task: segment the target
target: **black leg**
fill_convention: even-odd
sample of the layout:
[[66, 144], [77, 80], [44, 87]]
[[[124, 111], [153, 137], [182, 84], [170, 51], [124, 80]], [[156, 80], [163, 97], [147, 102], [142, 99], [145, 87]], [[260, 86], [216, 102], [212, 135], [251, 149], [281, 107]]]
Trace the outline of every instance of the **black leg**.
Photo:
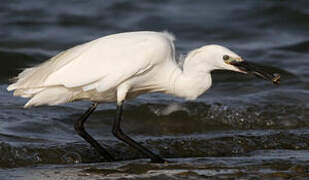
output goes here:
[[108, 161], [114, 161], [113, 155], [112, 157], [109, 153], [108, 153], [106, 149], [105, 149], [92, 137], [86, 132], [84, 127], [84, 123], [92, 112], [96, 109], [97, 104], [93, 104], [76, 122], [74, 126], [75, 129], [80, 136], [85, 140], [93, 147], [94, 147], [96, 151], [100, 154]]
[[129, 145], [136, 149], [148, 157], [152, 159], [150, 160], [155, 163], [161, 163], [168, 162], [164, 160], [164, 159], [157, 155], [153, 153], [152, 152], [136, 142], [125, 134], [123, 132], [120, 127], [120, 122], [122, 118], [122, 111], [123, 103], [120, 104], [122, 105], [117, 105], [117, 113], [113, 123], [113, 128], [112, 132], [114, 136], [123, 141]]

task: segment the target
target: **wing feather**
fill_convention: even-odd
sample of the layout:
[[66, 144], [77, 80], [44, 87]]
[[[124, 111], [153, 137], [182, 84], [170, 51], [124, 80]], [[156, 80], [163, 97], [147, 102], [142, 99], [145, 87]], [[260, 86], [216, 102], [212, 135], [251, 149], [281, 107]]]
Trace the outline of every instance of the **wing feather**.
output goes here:
[[[112, 43], [104, 42], [100, 42], [96, 47], [85, 52], [79, 57], [56, 72], [52, 73], [45, 81], [44, 86], [50, 86], [60, 84], [68, 88], [81, 87], [85, 90], [97, 89], [100, 92], [107, 90], [116, 86], [131, 77], [152, 67], [151, 60], [151, 55], [145, 45], [145, 40], [137, 42], [132, 41], [128, 42], [118, 42], [112, 41]], [[143, 51], [139, 50], [143, 49]]]
[[17, 77], [18, 81], [8, 87], [8, 90], [47, 87], [60, 85], [69, 88], [81, 88], [85, 91], [95, 89], [100, 92], [113, 88], [120, 84], [124, 81], [132, 77], [140, 74], [152, 68], [155, 64], [160, 62], [165, 57], [163, 57], [169, 49], [171, 43], [164, 33], [145, 32], [143, 33], [123, 33], [104, 37], [75, 47], [61, 53], [50, 60], [36, 67], [29, 69], [27, 69]]

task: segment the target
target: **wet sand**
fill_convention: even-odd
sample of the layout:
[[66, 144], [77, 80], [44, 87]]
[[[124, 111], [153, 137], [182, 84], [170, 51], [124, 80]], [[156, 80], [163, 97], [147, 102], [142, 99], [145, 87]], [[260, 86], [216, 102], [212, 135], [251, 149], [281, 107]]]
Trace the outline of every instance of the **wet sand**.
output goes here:
[[166, 164], [154, 164], [145, 159], [126, 161], [84, 164], [66, 165], [42, 166], [4, 170], [0, 171], [0, 176], [2, 180], [37, 179], [51, 180], [62, 179], [60, 180], [69, 179], [89, 180], [106, 179], [147, 179], [151, 180], [158, 179], [243, 179], [309, 179], [309, 157], [304, 155], [309, 152], [299, 151], [275, 150], [269, 150], [267, 151], [257, 151], [246, 156], [224, 157], [182, 158], [168, 159], [170, 162]]

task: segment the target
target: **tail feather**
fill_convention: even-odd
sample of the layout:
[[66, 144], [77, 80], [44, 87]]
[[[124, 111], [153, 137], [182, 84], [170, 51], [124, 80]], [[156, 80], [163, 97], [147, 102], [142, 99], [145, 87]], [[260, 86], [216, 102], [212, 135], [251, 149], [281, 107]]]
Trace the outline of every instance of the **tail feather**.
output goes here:
[[20, 73], [15, 77], [10, 80], [14, 82], [15, 83], [13, 83], [7, 87], [7, 90], [10, 91], [14, 90], [19, 88], [23, 82], [35, 72], [36, 68], [28, 68], [26, 69]]
[[74, 94], [74, 91], [71, 90], [64, 87], [58, 86], [54, 86], [56, 87], [52, 87], [46, 88], [35, 94], [33, 94], [32, 98], [23, 106], [26, 108], [28, 108], [33, 106], [48, 105], [55, 105], [63, 103], [70, 102], [71, 101]]
[[30, 98], [34, 96], [36, 94], [45, 89], [46, 88], [32, 88], [30, 89], [16, 89], [13, 94], [14, 96], [18, 96], [26, 98]]
[[[13, 78], [14, 83], [8, 86], [7, 90], [10, 91], [17, 89], [36, 88], [43, 87], [45, 83], [45, 80], [53, 73], [57, 71], [63, 67], [68, 64], [79, 56], [88, 48], [91, 43], [85, 43], [87, 44], [76, 46], [74, 47], [65, 51], [63, 51], [57, 55], [51, 58], [47, 61], [43, 63], [31, 68], [27, 68], [18, 75], [17, 77]], [[52, 84], [55, 85], [61, 85], [59, 84]]]
[[71, 101], [74, 95], [79, 93], [80, 91], [73, 89], [66, 88], [61, 84], [55, 83], [46, 85], [46, 79], [54, 73], [71, 62], [75, 59], [79, 57], [86, 50], [91, 47], [93, 43], [87, 43], [82, 45], [76, 46], [72, 48], [62, 52], [55, 56], [51, 58], [47, 61], [34, 67], [24, 69], [17, 77], [13, 78], [13, 83], [7, 87], [7, 91], [14, 91], [14, 95], [23, 97], [27, 98], [31, 98], [24, 107], [38, 106], [45, 104], [50, 105], [54, 105]]

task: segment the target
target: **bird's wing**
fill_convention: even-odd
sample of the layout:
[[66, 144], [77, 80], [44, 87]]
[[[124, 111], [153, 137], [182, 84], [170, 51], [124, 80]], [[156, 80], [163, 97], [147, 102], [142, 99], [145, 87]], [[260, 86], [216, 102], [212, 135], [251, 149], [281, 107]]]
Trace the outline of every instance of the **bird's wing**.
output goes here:
[[[34, 88], [52, 86], [62, 85], [69, 88], [81, 87], [85, 90], [97, 89], [100, 92], [113, 88], [120, 84], [124, 81], [132, 77], [140, 74], [154, 67], [154, 65], [159, 63], [170, 53], [171, 49], [167, 48], [166, 46], [170, 47], [170, 42], [165, 38], [154, 38], [147, 36], [142, 36], [138, 38], [131, 38], [131, 36], [123, 36], [125, 37], [102, 38], [83, 45], [78, 46], [64, 52], [42, 65], [42, 67], [38, 66], [29, 71], [34, 71], [32, 74], [40, 78], [39, 76], [48, 76], [40, 83], [36, 83], [35, 85], [24, 87], [25, 88]], [[24, 82], [30, 81], [31, 79], [24, 78]], [[24, 74], [30, 74], [32, 72], [28, 72]], [[33, 79], [34, 77], [29, 76]]]
[[76, 46], [70, 49], [64, 51], [53, 57], [47, 61], [34, 67], [28, 68], [27, 68], [11, 80], [16, 81], [7, 87], [8, 91], [19, 89], [32, 89], [36, 88], [38, 89], [43, 88], [47, 78], [51, 76], [51, 75], [78, 58], [91, 47], [93, 43], [89, 42], [81, 45]]

